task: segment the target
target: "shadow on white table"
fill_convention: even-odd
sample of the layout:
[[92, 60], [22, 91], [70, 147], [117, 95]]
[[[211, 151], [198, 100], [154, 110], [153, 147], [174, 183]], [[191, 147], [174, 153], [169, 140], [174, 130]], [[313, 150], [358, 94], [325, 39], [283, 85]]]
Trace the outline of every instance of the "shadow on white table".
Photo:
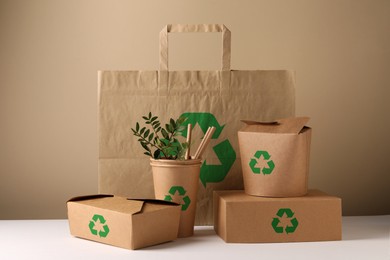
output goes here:
[[274, 259], [300, 259], [327, 259], [352, 259], [357, 260], [362, 259], [390, 259], [390, 214], [385, 216], [343, 217], [343, 241], [284, 243], [226, 243], [216, 235], [212, 227], [196, 227], [194, 236], [187, 238], [182, 238], [171, 242], [133, 251], [73, 237], [70, 234], [67, 220], [0, 220], [0, 227], [1, 232], [0, 241], [0, 259], [48, 259], [52, 260], [71, 259], [91, 259], [95, 260], [104, 259], [150, 259], [189, 260], [194, 259], [199, 260], [214, 259], [218, 260], [239, 259]]

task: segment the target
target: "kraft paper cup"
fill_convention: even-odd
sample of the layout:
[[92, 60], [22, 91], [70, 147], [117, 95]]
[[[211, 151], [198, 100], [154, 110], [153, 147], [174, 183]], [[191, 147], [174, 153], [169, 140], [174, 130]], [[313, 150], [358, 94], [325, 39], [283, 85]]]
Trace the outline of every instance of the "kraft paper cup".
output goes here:
[[178, 203], [182, 205], [181, 212], [180, 222], [179, 226], [178, 237], [188, 237], [193, 235], [197, 200], [197, 195], [199, 178], [201, 163], [201, 159], [183, 160], [159, 160], [151, 159], [150, 163], [152, 167], [155, 194], [155, 198]]
[[268, 197], [294, 197], [307, 195], [308, 189], [308, 184], [309, 168], [311, 129], [304, 129], [300, 134], [289, 134], [253, 133], [245, 132], [238, 133], [245, 193], [249, 195]]

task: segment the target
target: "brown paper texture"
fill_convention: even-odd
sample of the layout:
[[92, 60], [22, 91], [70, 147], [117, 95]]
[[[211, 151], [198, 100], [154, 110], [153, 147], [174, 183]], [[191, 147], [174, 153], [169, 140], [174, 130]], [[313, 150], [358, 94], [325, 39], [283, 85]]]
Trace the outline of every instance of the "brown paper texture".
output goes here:
[[131, 197], [147, 197], [152, 198], [154, 194], [151, 168], [149, 164], [149, 158], [143, 154], [143, 149], [129, 130], [149, 112], [159, 116], [161, 122], [184, 115], [189, 118], [188, 122], [193, 124], [193, 147], [197, 148], [209, 125], [218, 128], [203, 156], [204, 161], [201, 167], [197, 205], [196, 225], [211, 225], [213, 221], [212, 214], [212, 191], [223, 189], [243, 189], [240, 156], [237, 137], [237, 131], [244, 125], [238, 120], [245, 118], [260, 121], [272, 121], [279, 118], [294, 116], [295, 110], [295, 75], [293, 71], [279, 70], [256, 70], [246, 71], [230, 70], [230, 32], [223, 26], [203, 25], [187, 26], [173, 26], [175, 32], [186, 30], [213, 31], [221, 33], [223, 48], [221, 70], [211, 71], [168, 71], [168, 61], [161, 56], [167, 55], [167, 28], [160, 34], [160, 71], [102, 71], [98, 72], [99, 132], [99, 192]]
[[187, 237], [193, 235], [197, 198], [198, 186], [201, 162], [200, 160], [187, 160], [183, 161], [167, 160], [151, 160], [151, 162], [156, 199], [172, 201], [182, 205], [180, 218], [180, 222], [178, 234], [178, 237]]
[[242, 191], [214, 191], [214, 227], [216, 232], [225, 242], [232, 243], [257, 243], [280, 242], [298, 242], [321, 241], [341, 240], [342, 236], [342, 226], [341, 199], [317, 190], [310, 190], [307, 195], [302, 197], [282, 198], [270, 198], [251, 196], [246, 194]]
[[245, 192], [250, 195], [272, 197], [287, 197], [302, 196], [307, 193], [308, 184], [310, 153], [311, 133], [311, 129], [305, 126], [309, 119], [306, 117], [280, 119], [274, 124], [250, 123], [238, 132]]
[[180, 206], [176, 204], [170, 204], [164, 201], [149, 200], [132, 200], [120, 197], [109, 195], [94, 195], [90, 196], [79, 197], [72, 199], [67, 202], [69, 224], [71, 234], [74, 236], [129, 249], [136, 249], [158, 244], [176, 239], [178, 230], [180, 215]]

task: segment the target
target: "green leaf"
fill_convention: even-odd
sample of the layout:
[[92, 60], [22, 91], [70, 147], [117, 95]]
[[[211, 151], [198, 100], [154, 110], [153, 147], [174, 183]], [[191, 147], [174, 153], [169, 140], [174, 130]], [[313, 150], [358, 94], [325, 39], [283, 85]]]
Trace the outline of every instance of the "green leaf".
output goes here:
[[165, 139], [160, 139], [161, 142], [166, 146], [170, 145], [169, 144], [169, 140]]
[[167, 156], [173, 158], [177, 157], [178, 153], [178, 149], [174, 147], [167, 147], [164, 151]]
[[183, 117], [179, 117], [179, 118], [176, 122], [176, 124], [180, 125], [184, 123], [187, 119], [188, 118], [181, 116]]
[[150, 131], [151, 130], [147, 129], [144, 134], [144, 138], [147, 138], [150, 132]]
[[161, 130], [161, 132], [164, 138], [169, 139], [169, 136], [167, 132], [163, 127]]
[[161, 152], [158, 148], [154, 153], [153, 155], [154, 159], [159, 159], [161, 154]]
[[187, 128], [184, 126], [179, 126], [176, 130], [176, 131], [181, 132], [185, 130]]
[[185, 159], [185, 154], [187, 150], [189, 145], [187, 144], [189, 143], [185, 142], [181, 144], [182, 146], [183, 147], [179, 149], [178, 159], [179, 158], [181, 160]]
[[142, 142], [141, 141], [141, 146], [146, 150], [149, 152], [151, 152], [149, 147], [148, 147], [146, 143]]
[[176, 127], [170, 124], [171, 132], [172, 133], [176, 132]]
[[176, 131], [173, 136], [181, 136], [182, 134], [182, 132], [178, 132]]
[[170, 124], [174, 130], [176, 128], [176, 124], [174, 120], [174, 119], [171, 118], [170, 120]]
[[169, 133], [173, 133], [175, 130], [173, 126], [169, 124], [166, 124], [166, 128]]
[[145, 120], [145, 125], [152, 125], [148, 130], [147, 126], [141, 128], [139, 122], [136, 122], [135, 128], [131, 128], [132, 133], [137, 136], [138, 141], [145, 150], [144, 154], [152, 157], [158, 159], [162, 158], [171, 159], [184, 158], [184, 154], [189, 145], [188, 143], [180, 143], [176, 136], [183, 135], [182, 133], [188, 128], [182, 123], [188, 119], [184, 117], [181, 117], [176, 120], [172, 118], [169, 119], [168, 124], [164, 124], [165, 128], [160, 125], [162, 125], [157, 116], [153, 116], [152, 112], [150, 112], [146, 115], [142, 116], [143, 120]]
[[180, 143], [175, 137], [172, 142], [171, 141], [171, 145], [174, 147], [178, 147], [182, 145]]
[[167, 156], [171, 155], [172, 151], [172, 148], [168, 147], [167, 146], [164, 150], [164, 152]]

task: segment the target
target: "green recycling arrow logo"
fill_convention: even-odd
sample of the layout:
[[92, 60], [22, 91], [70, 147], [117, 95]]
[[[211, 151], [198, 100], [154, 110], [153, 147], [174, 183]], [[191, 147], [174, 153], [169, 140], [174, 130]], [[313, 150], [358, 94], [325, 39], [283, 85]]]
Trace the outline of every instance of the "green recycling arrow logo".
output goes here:
[[[212, 148], [222, 165], [208, 165], [206, 160], [204, 160], [200, 173], [200, 179], [204, 187], [206, 187], [207, 183], [214, 183], [223, 181], [227, 175], [234, 163], [236, 159], [236, 153], [228, 139], [225, 139]], [[188, 112], [180, 115], [187, 118], [186, 125], [191, 124], [193, 128], [197, 123], [205, 135], [209, 126], [217, 127], [211, 139], [218, 139], [225, 125], [220, 125], [214, 115], [210, 113], [204, 112]], [[187, 130], [182, 133], [185, 138], [187, 135]]]
[[[110, 231], [108, 226], [104, 217], [102, 215], [96, 214], [92, 217], [92, 219], [89, 223], [89, 228], [92, 234], [95, 235], [99, 235], [99, 237], [103, 237], [104, 238], [108, 235], [109, 231]], [[95, 228], [95, 223], [97, 223], [99, 221], [101, 224], [106, 224], [101, 227], [103, 228], [103, 229], [99, 231], [96, 229]]]
[[294, 217], [293, 219], [294, 213], [290, 208], [280, 208], [276, 214], [279, 217], [283, 217], [283, 215], [286, 215], [290, 220], [290, 224], [292, 225], [288, 225], [284, 228], [281, 226], [279, 226], [280, 220], [279, 218], [273, 218], [272, 225], [273, 228], [276, 233], [283, 233], [284, 231], [288, 234], [290, 233], [294, 233], [296, 229], [298, 226], [298, 220]]
[[[275, 167], [275, 166], [274, 162], [269, 158], [271, 157], [267, 151], [259, 150], [254, 154], [254, 158], [251, 159], [249, 163], [249, 165], [251, 169], [254, 174], [260, 174], [261, 172], [265, 175], [267, 175], [271, 174]], [[258, 164], [258, 160], [262, 157], [263, 157], [263, 159], [267, 161], [267, 163], [268, 167], [263, 167], [262, 171], [261, 168], [255, 166]]]
[[173, 200], [172, 196], [174, 196], [177, 192], [182, 198], [183, 203], [181, 209], [183, 211], [184, 211], [188, 208], [191, 202], [190, 198], [188, 196], [184, 196], [186, 193], [185, 189], [181, 186], [172, 186], [169, 191], [169, 195], [166, 195], [164, 199], [166, 201], [171, 201]]

